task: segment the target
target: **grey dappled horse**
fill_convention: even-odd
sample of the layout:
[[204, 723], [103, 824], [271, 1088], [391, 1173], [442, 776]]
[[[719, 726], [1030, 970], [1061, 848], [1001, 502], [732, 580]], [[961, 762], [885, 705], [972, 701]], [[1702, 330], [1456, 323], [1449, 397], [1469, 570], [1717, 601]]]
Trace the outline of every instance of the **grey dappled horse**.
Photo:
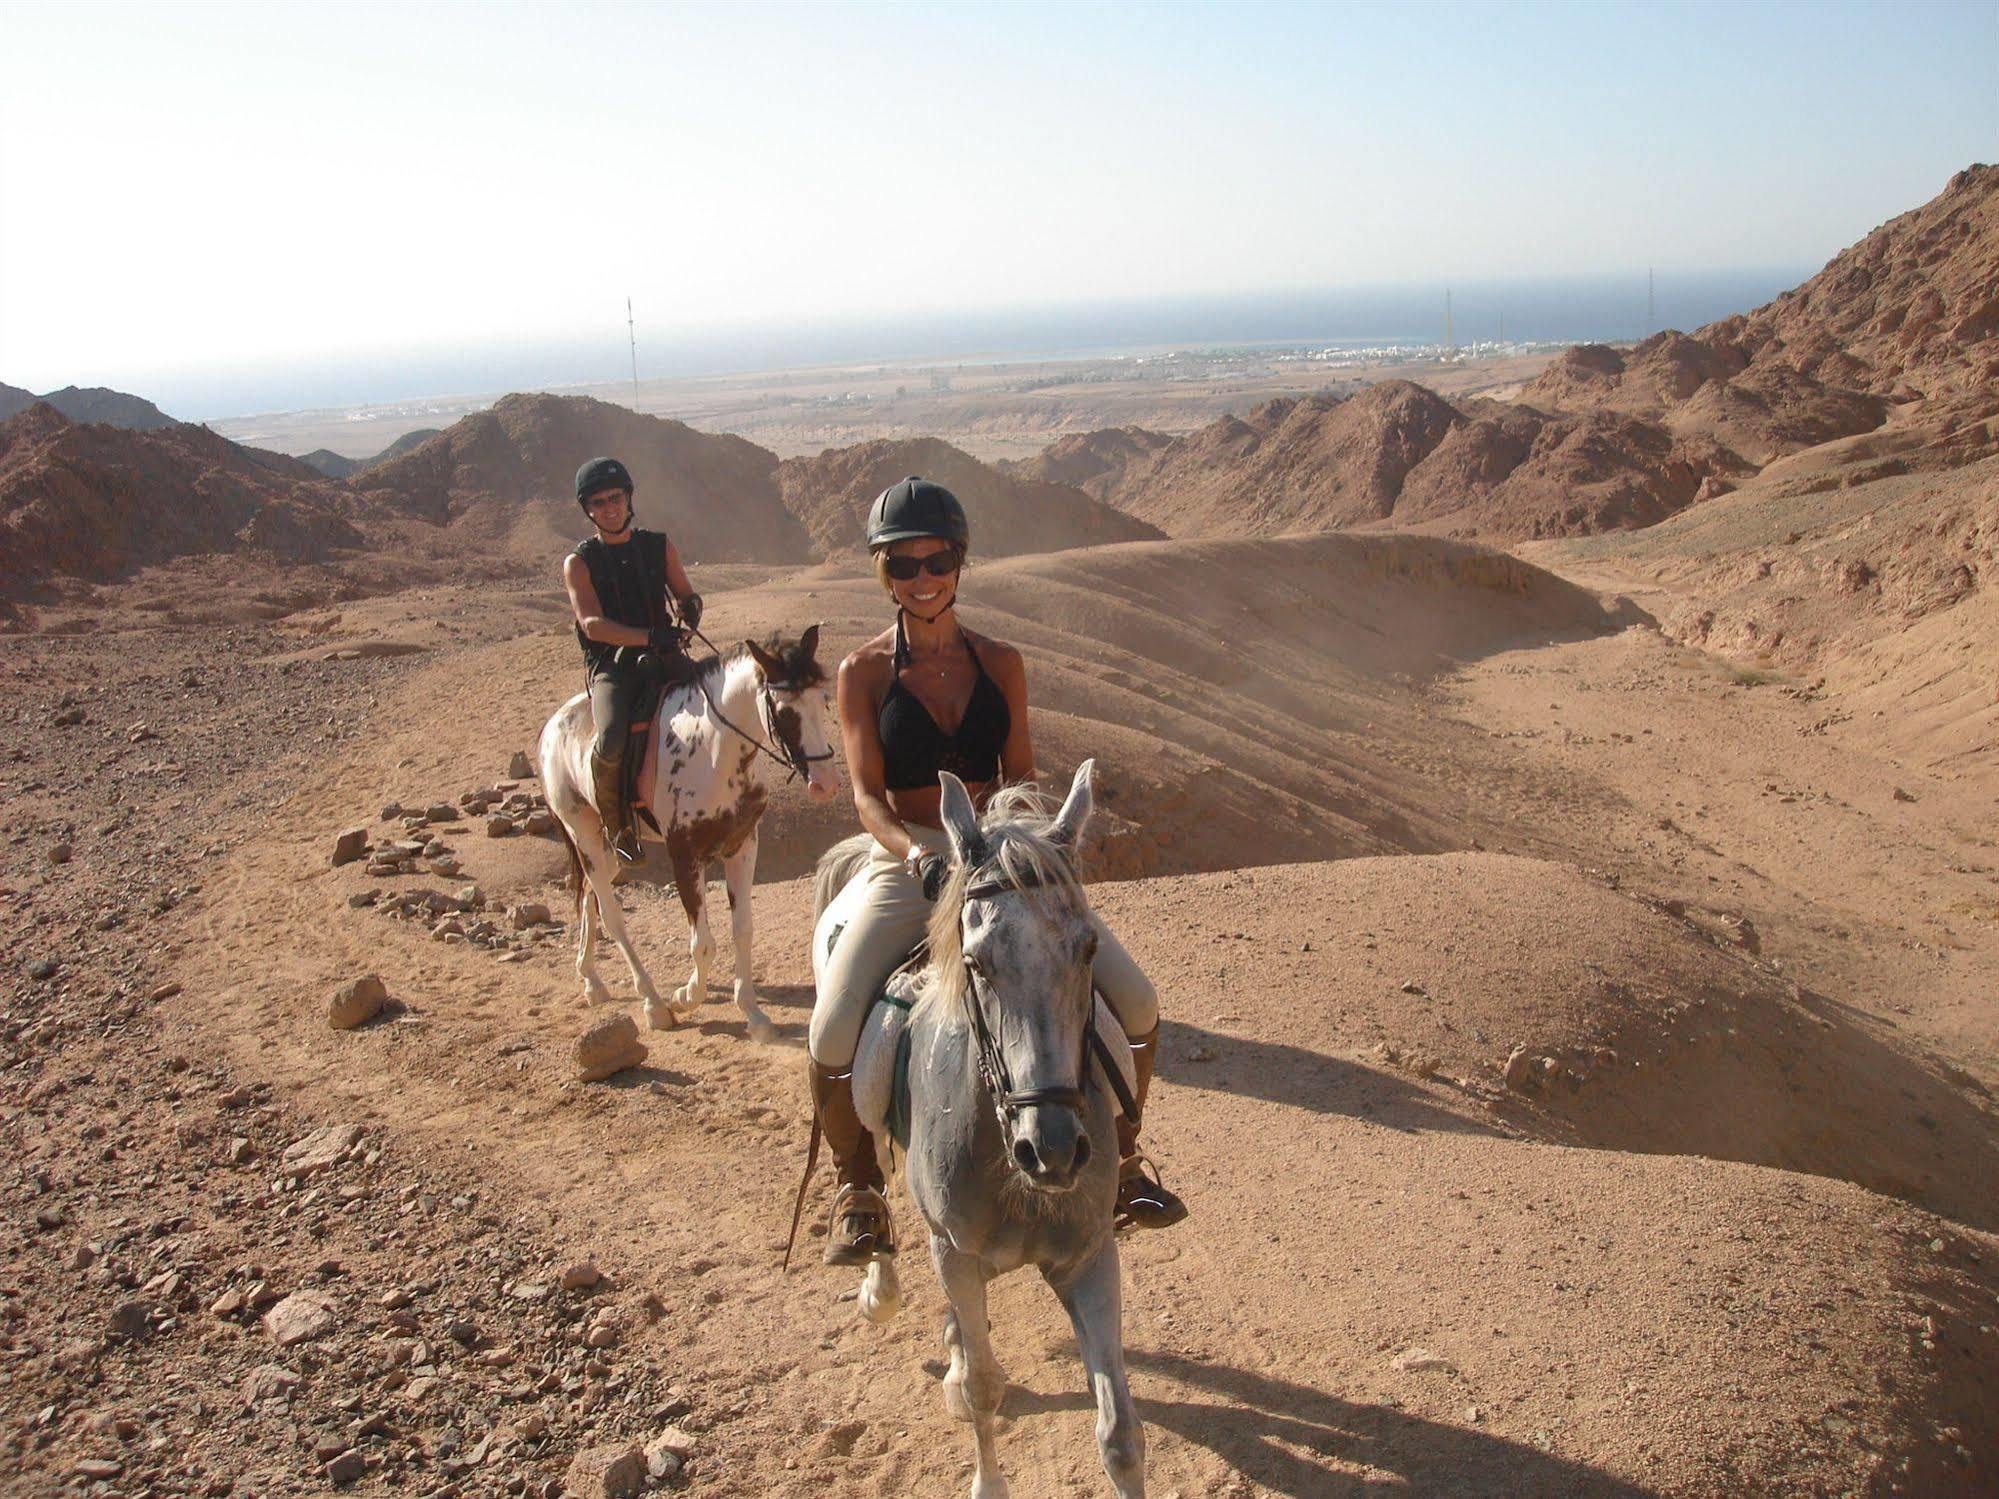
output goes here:
[[[976, 1427], [975, 1499], [1004, 1499], [1008, 1491], [994, 1448], [994, 1421], [1006, 1384], [989, 1339], [986, 1282], [1027, 1264], [1036, 1267], [1068, 1311], [1098, 1409], [1096, 1432], [1105, 1469], [1119, 1499], [1143, 1499], [1145, 1437], [1129, 1393], [1122, 1349], [1120, 1261], [1112, 1227], [1118, 1165], [1111, 1091], [1085, 1045], [1095, 1006], [1091, 978], [1094, 932], [1069, 856], [1092, 809], [1091, 761], [1085, 761], [1052, 823], [1029, 810], [1040, 805], [1031, 792], [1009, 788], [994, 795], [982, 823], [961, 780], [943, 772], [941, 810], [954, 861], [931, 922], [929, 970], [909, 1019], [907, 1186], [930, 1230], [932, 1258], [949, 1303], [944, 1337], [951, 1361], [944, 1382], [947, 1408]], [[860, 1308], [874, 1321], [892, 1318], [901, 1298], [892, 1259], [876, 1258], [865, 1271]], [[855, 866], [852, 851], [834, 850], [822, 863], [816, 888], [821, 906]]]

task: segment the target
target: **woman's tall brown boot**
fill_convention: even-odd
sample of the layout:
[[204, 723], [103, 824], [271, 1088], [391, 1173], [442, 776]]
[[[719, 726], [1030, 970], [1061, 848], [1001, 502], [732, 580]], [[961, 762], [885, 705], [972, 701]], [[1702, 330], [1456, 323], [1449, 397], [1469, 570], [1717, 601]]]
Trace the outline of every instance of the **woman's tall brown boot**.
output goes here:
[[893, 1255], [896, 1250], [882, 1175], [871, 1134], [861, 1125], [853, 1101], [851, 1068], [836, 1072], [808, 1059], [812, 1091], [821, 1129], [835, 1159], [837, 1188], [832, 1206], [828, 1242], [822, 1258], [827, 1265], [866, 1266], [874, 1257]]
[[[1139, 1120], [1127, 1119], [1120, 1111], [1115, 1122], [1120, 1154], [1120, 1170], [1114, 1220], [1117, 1228], [1164, 1229], [1186, 1219], [1189, 1210], [1178, 1196], [1162, 1185], [1138, 1143]], [[1135, 1073], [1134, 1099], [1141, 1119], [1157, 1056], [1157, 1026], [1142, 1037], [1129, 1038]]]
[[624, 760], [604, 758], [593, 751], [591, 757], [594, 804], [619, 860], [628, 863], [642, 861], [643, 855], [623, 793]]

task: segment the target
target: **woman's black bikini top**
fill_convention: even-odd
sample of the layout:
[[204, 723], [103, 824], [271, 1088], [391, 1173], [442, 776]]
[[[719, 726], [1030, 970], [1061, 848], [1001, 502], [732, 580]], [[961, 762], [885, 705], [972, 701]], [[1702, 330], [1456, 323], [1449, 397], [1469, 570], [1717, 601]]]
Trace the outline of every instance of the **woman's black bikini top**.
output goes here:
[[959, 726], [946, 735], [925, 706], [900, 680], [909, 658], [901, 614], [897, 613], [893, 679], [879, 711], [878, 730], [883, 752], [885, 788], [893, 791], [936, 787], [940, 770], [948, 770], [969, 783], [985, 783], [999, 779], [1001, 751], [1011, 731], [1011, 716], [1004, 694], [986, 672], [968, 637], [960, 632], [978, 675]]

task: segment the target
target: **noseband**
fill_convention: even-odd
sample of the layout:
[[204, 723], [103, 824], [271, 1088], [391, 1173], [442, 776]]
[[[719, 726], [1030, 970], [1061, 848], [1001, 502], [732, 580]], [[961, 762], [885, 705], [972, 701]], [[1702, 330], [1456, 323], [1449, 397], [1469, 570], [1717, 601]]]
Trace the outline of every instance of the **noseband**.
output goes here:
[[[970, 992], [969, 1010], [974, 1034], [977, 1067], [1004, 1137], [1009, 1133], [1016, 1115], [1031, 1107], [1061, 1107], [1081, 1114], [1092, 1053], [1097, 1056], [1127, 1118], [1137, 1123], [1137, 1106], [1114, 1059], [1108, 1053], [1096, 1030], [1094, 987], [1090, 992], [1083, 1024], [1074, 1086], [1016, 1089], [985, 1012], [983, 979], [966, 959], [966, 976]], [[1042, 883], [1036, 879], [1023, 882], [1003, 878], [983, 880], [965, 889], [965, 902], [1020, 891]]]

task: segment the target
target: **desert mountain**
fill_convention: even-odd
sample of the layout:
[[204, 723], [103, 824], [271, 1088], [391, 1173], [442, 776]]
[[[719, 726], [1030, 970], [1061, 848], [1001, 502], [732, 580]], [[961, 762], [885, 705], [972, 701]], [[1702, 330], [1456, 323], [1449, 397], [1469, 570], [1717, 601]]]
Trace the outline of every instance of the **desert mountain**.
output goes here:
[[1110, 489], [1111, 501], [1179, 536], [1268, 535], [1386, 524], [1507, 538], [1576, 534], [1651, 524], [1700, 497], [1729, 487], [1752, 467], [1708, 438], [1681, 438], [1653, 423], [1612, 411], [1562, 415], [1482, 400], [1457, 408], [1425, 387], [1387, 380], [1346, 399], [1273, 400], [1241, 418], [1226, 417], [1155, 452], [1145, 464], [1128, 470]]
[[420, 428], [404, 434], [370, 457], [348, 458], [329, 449], [321, 448], [301, 455], [300, 460], [328, 478], [346, 479], [361, 471], [410, 451], [439, 432], [438, 428]]
[[1120, 427], [1066, 435], [1030, 459], [1003, 461], [998, 467], [1021, 478], [1071, 485], [1104, 501], [1129, 471], [1146, 465], [1156, 453], [1172, 444], [1172, 436], [1139, 427]]
[[771, 453], [740, 438], [702, 433], [682, 424], [588, 398], [518, 393], [462, 420], [399, 456], [373, 465], [355, 477], [353, 488], [400, 512], [435, 522], [455, 521], [476, 509], [509, 516], [529, 507], [562, 534], [582, 534], [583, 524], [572, 497], [578, 462], [596, 454], [616, 454], [634, 477], [639, 523], [668, 530], [686, 557], [709, 561], [802, 561], [812, 555], [806, 534], [779, 498]]
[[964, 502], [972, 518], [975, 552], [987, 556], [1038, 553], [1103, 543], [1160, 538], [1161, 532], [1143, 519], [1124, 514], [1067, 484], [1005, 473], [938, 439], [882, 440], [822, 452], [818, 457], [785, 460], [775, 472], [785, 503], [811, 536], [816, 549], [827, 554], [859, 546], [868, 508], [883, 489], [914, 473], [947, 486]]
[[288, 457], [252, 453], [197, 425], [176, 424], [146, 432], [72, 421], [47, 403], [39, 403], [0, 425], [0, 590], [24, 592], [59, 574], [104, 581], [177, 556], [253, 548], [289, 561], [317, 560], [333, 549], [359, 545], [363, 539], [351, 522], [358, 509], [349, 494]]
[[175, 421], [151, 402], [139, 397], [106, 388], [82, 388], [71, 386], [39, 396], [22, 388], [0, 384], [0, 421], [4, 421], [40, 401], [45, 402], [73, 422], [98, 423], [134, 430], [153, 430], [175, 425]]
[[1818, 275], [1759, 309], [1710, 324], [1689, 335], [1661, 332], [1625, 354], [1596, 345], [1573, 349], [1521, 393], [1525, 403], [1562, 409], [1604, 408], [1662, 419], [1678, 433], [1705, 433], [1758, 463], [1830, 440], [1872, 430], [1888, 419], [1891, 406], [1933, 402], [1988, 411], [1999, 405], [1999, 166], [1975, 165], [1958, 174], [1935, 200], [1884, 225], [1833, 259]]

